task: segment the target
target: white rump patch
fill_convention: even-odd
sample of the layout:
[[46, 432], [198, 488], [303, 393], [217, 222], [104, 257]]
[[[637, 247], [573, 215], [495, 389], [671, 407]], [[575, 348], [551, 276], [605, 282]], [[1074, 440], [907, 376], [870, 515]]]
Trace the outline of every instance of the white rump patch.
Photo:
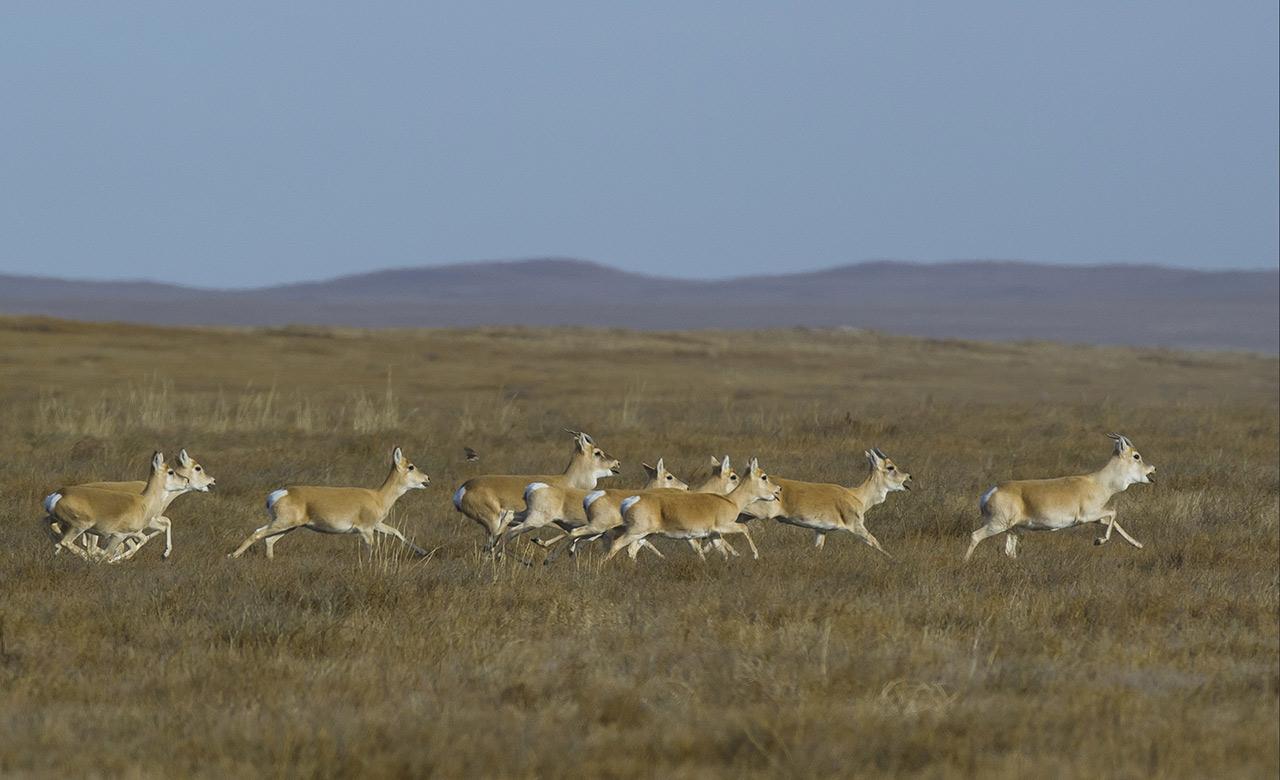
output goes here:
[[63, 497], [61, 493], [56, 492], [47, 496], [44, 501], [44, 508], [47, 514], [52, 515], [57, 504], [61, 499]]
[[637, 495], [638, 496], [631, 496], [626, 498], [621, 502], [620, 507], [621, 512], [624, 516], [642, 497]]
[[997, 490], [997, 487], [994, 486], [986, 492], [980, 499], [980, 509], [985, 512], [990, 499]]
[[278, 501], [284, 497], [289, 492], [285, 489], [278, 489], [268, 494], [266, 501], [267, 512], [274, 513], [274, 507]]
[[535, 482], [527, 485], [523, 495], [526, 504], [528, 504], [533, 493], [539, 490], [550, 487], [548, 484], [540, 482]]
[[465, 484], [456, 489], [452, 499], [453, 503], [458, 511], [462, 510], [461, 504], [467, 489]]
[[605, 490], [597, 490], [588, 493], [584, 496], [584, 500], [583, 504], [584, 510], [588, 509], [596, 500], [605, 494]]

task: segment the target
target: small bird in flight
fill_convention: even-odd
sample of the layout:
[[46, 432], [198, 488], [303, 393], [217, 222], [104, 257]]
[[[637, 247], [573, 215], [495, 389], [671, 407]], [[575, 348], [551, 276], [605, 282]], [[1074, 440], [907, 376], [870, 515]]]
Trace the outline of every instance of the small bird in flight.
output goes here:
[[475, 462], [479, 460], [479, 454], [473, 449], [469, 447], [464, 447], [465, 460], [469, 462]]

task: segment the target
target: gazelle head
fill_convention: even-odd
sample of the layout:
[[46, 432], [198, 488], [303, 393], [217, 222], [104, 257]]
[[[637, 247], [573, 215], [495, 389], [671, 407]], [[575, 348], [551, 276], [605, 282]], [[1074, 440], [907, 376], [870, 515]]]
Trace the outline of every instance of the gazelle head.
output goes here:
[[666, 470], [663, 459], [659, 458], [655, 467], [641, 463], [649, 479], [647, 487], [654, 488], [669, 488], [681, 490], [687, 490], [689, 486]]
[[174, 470], [188, 481], [185, 490], [207, 492], [216, 484], [216, 480], [198, 463], [188, 455], [187, 450], [181, 449], [178, 455]]
[[738, 485], [740, 480], [739, 476], [732, 468], [729, 456], [725, 455], [722, 459], [715, 456], [710, 456], [710, 477], [701, 483], [697, 489], [701, 492], [717, 493], [724, 495], [734, 490]]
[[564, 429], [575, 437], [577, 449], [574, 457], [585, 459], [589, 464], [592, 476], [598, 479], [620, 473], [621, 466], [619, 461], [606, 453], [596, 445], [591, 437], [587, 433]]
[[777, 501], [782, 492], [782, 488], [771, 480], [759, 465], [756, 457], [750, 460], [748, 475], [743, 479], [737, 489], [747, 491], [750, 499], [769, 502]]
[[172, 468], [167, 465], [161, 452], [155, 451], [151, 463], [151, 479], [163, 479], [164, 492], [182, 492], [186, 490], [188, 485], [187, 479]]
[[404, 486], [404, 490], [425, 489], [431, 480], [428, 475], [405, 457], [400, 447], [396, 446], [392, 453], [392, 467], [395, 472], [399, 482]]
[[865, 451], [871, 470], [871, 478], [884, 486], [887, 492], [910, 490], [911, 475], [899, 467], [881, 450], [877, 446]]
[[1156, 467], [1145, 462], [1140, 454], [1126, 436], [1116, 433], [1109, 433], [1108, 437], [1115, 441], [1112, 459], [1113, 467], [1121, 473], [1125, 486], [1133, 484], [1154, 484], [1154, 479], [1150, 476], [1156, 471]]

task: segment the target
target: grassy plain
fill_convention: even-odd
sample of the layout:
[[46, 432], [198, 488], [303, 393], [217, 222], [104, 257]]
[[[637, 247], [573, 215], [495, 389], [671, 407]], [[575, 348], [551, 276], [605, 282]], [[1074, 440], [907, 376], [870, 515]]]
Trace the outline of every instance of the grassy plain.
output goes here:
[[[1275, 776], [1280, 767], [1279, 363], [1271, 356], [904, 339], [860, 332], [645, 333], [579, 330], [362, 331], [168, 329], [0, 318], [0, 774], [56, 776], [400, 775], [569, 776]], [[699, 562], [682, 544], [664, 544], [669, 556], [600, 567], [601, 550], [549, 567], [487, 562], [479, 529], [452, 510], [452, 488], [475, 473], [559, 470], [571, 446], [561, 427], [585, 429], [625, 465], [619, 486], [641, 481], [640, 462], [662, 457], [682, 477], [712, 454], [757, 455], [773, 474], [817, 481], [861, 481], [864, 448], [878, 446], [915, 475], [916, 492], [894, 494], [868, 520], [893, 562], [845, 535], [814, 552], [809, 533], [776, 524], [756, 531], [763, 559]], [[159, 542], [118, 567], [55, 556], [37, 524], [42, 496], [65, 482], [143, 477], [151, 449], [188, 448], [219, 480], [214, 494], [185, 496], [174, 503], [175, 556], [162, 562]], [[1125, 432], [1159, 469], [1160, 482], [1118, 496], [1121, 521], [1148, 547], [1094, 546], [1092, 529], [1028, 535], [1019, 560], [1004, 559], [1001, 538], [983, 543], [969, 566], [960, 562], [981, 492], [998, 480], [1092, 471], [1110, 454], [1109, 430]], [[264, 519], [264, 494], [288, 483], [377, 485], [395, 443], [432, 474], [433, 486], [399, 502], [392, 521], [435, 554], [417, 562], [386, 546], [362, 555], [357, 538], [298, 532], [280, 543], [273, 563], [256, 550], [237, 562], [223, 556]], [[479, 464], [462, 460], [464, 445], [480, 451]]]

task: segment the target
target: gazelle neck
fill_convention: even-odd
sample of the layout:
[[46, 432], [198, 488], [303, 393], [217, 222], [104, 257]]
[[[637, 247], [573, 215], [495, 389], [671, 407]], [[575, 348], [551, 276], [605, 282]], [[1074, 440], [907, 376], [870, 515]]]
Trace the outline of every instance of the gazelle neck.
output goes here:
[[166, 491], [167, 475], [165, 468], [158, 471], [152, 470], [145, 484], [142, 495], [152, 513], [159, 513], [165, 505], [167, 498], [178, 495], [178, 491], [172, 492]]
[[868, 509], [885, 501], [889, 492], [888, 486], [883, 478], [877, 473], [873, 471], [862, 483], [853, 489], [863, 506]]
[[740, 513], [749, 505], [757, 501], [763, 501], [765, 500], [756, 498], [747, 490], [747, 480], [740, 480], [738, 485], [731, 491], [723, 496], [725, 498], [735, 505], [739, 513]]
[[571, 487], [582, 490], [590, 490], [596, 488], [597, 478], [592, 463], [592, 459], [579, 451], [574, 454], [564, 472]]
[[1102, 468], [1089, 476], [1103, 489], [1107, 492], [1108, 498], [1127, 489], [1129, 483], [1124, 472], [1124, 464], [1120, 459], [1113, 457]]
[[383, 484], [375, 491], [378, 495], [383, 511], [387, 511], [409, 488], [407, 480], [399, 473], [397, 469], [393, 466]]

